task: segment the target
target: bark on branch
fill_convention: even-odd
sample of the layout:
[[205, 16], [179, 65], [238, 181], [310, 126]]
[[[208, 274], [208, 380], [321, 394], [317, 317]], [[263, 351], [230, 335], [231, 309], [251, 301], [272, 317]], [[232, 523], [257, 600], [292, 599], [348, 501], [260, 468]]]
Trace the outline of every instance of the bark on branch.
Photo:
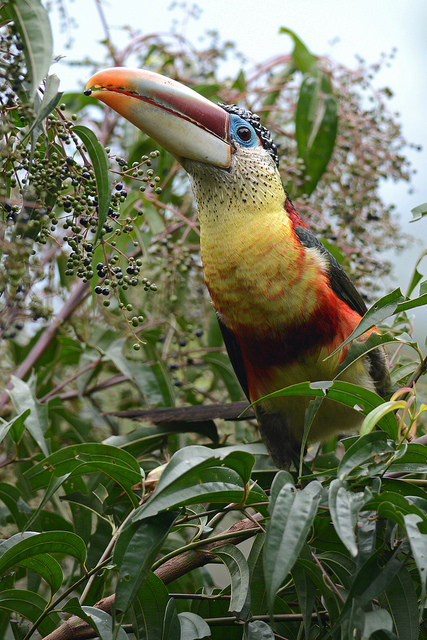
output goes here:
[[[242, 532], [239, 536], [233, 535], [230, 539], [218, 540], [211, 542], [207, 538], [206, 545], [202, 551], [198, 549], [186, 551], [166, 562], [156, 569], [154, 573], [166, 584], [173, 581], [195, 569], [205, 565], [212, 561], [216, 557], [210, 551], [227, 543], [236, 545], [254, 535], [260, 530], [252, 520], [245, 519], [235, 523], [222, 533], [231, 533]], [[73, 616], [43, 640], [84, 640], [97, 637], [97, 633], [86, 623], [76, 616]], [[115, 598], [114, 594], [99, 601], [95, 606], [104, 611], [111, 613]]]

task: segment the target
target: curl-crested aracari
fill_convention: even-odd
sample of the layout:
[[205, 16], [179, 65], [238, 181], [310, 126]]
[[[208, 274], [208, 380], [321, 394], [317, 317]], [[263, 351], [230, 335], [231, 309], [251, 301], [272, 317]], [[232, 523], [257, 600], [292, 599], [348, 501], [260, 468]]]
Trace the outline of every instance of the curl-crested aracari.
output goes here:
[[[113, 67], [97, 73], [89, 80], [86, 89], [146, 133], [177, 158], [188, 174], [196, 200], [201, 233], [200, 244], [205, 280], [213, 302], [230, 359], [243, 389], [252, 402], [286, 386], [303, 381], [333, 380], [346, 354], [346, 348], [326, 359], [354, 330], [366, 310], [363, 300], [339, 264], [301, 220], [283, 187], [278, 170], [278, 153], [269, 131], [261, 124], [258, 116], [234, 105], [216, 105], [182, 84], [152, 72]], [[285, 468], [299, 451], [309, 398], [275, 397], [256, 403], [255, 409], [262, 437], [276, 465]], [[356, 430], [362, 420], [359, 413], [337, 402], [325, 400], [320, 407], [311, 428], [309, 439], [313, 441], [325, 439], [335, 433]], [[389, 379], [384, 350], [376, 349], [347, 368], [339, 378], [385, 394]]]

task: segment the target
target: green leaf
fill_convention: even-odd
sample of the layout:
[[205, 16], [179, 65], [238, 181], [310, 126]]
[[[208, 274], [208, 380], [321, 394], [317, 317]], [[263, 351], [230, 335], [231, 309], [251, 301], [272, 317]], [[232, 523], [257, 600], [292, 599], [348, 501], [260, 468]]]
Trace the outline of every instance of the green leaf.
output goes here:
[[9, 392], [12, 401], [15, 408], [21, 414], [29, 409], [30, 413], [25, 421], [27, 429], [37, 443], [43, 453], [47, 456], [49, 453], [48, 447], [44, 435], [48, 427], [47, 420], [47, 406], [37, 403], [28, 384], [15, 376], [11, 376], [12, 386]]
[[109, 347], [105, 351], [105, 357], [112, 360], [117, 368], [125, 377], [133, 382], [143, 396], [146, 402], [153, 406], [164, 406], [164, 395], [159, 387], [159, 383], [156, 375], [152, 367], [146, 366], [139, 362], [135, 362], [128, 359], [123, 355], [123, 348], [125, 344], [125, 339], [121, 339], [116, 341]]
[[362, 335], [367, 331], [380, 324], [387, 318], [394, 314], [397, 310], [398, 306], [404, 299], [403, 295], [400, 289], [398, 288], [387, 294], [374, 303], [365, 314], [357, 326], [347, 339], [327, 357], [330, 358], [342, 349], [343, 347]]
[[316, 514], [323, 486], [318, 481], [312, 481], [301, 491], [297, 491], [293, 485], [285, 484], [277, 497], [267, 531], [267, 536], [264, 548], [264, 570], [269, 608], [272, 609], [276, 593], [291, 570], [303, 546]]
[[101, 640], [127, 640], [127, 635], [123, 628], [113, 629], [113, 620], [111, 615], [104, 611], [96, 607], [88, 606], [81, 606], [77, 598], [73, 598], [66, 603], [66, 604], [61, 611], [77, 616], [88, 624], [93, 628]]
[[266, 622], [262, 621], [255, 621], [253, 622], [249, 622], [245, 628], [245, 640], [274, 640], [276, 636], [270, 626]]
[[9, 432], [14, 442], [19, 442], [23, 431], [25, 427], [25, 421], [31, 413], [31, 409], [26, 409], [17, 416], [8, 422], [5, 421], [0, 418], [0, 444]]
[[318, 592], [315, 584], [299, 562], [296, 562], [291, 571], [295, 586], [298, 599], [303, 616], [304, 630], [306, 640], [309, 640], [310, 636], [310, 630], [312, 626], [312, 614], [314, 607], [315, 599]]
[[380, 630], [385, 630], [392, 633], [393, 627], [393, 621], [388, 611], [384, 609], [377, 609], [370, 612], [365, 612], [364, 617], [364, 626], [361, 640], [369, 640], [373, 633]]
[[359, 569], [355, 574], [344, 606], [341, 613], [342, 616], [349, 611], [353, 605], [354, 599], [357, 599], [358, 606], [363, 607], [376, 598], [386, 590], [402, 567], [404, 562], [401, 556], [401, 550], [399, 547], [393, 554], [379, 550], [368, 559]]
[[396, 314], [406, 311], [405, 312], [411, 309], [427, 305], [427, 293], [424, 293], [418, 297], [399, 303], [396, 309]]
[[25, 568], [41, 576], [47, 583], [50, 587], [52, 595], [58, 591], [62, 585], [64, 577], [60, 564], [53, 557], [46, 553], [46, 554], [37, 555], [20, 560], [16, 565]]
[[337, 101], [330, 91], [329, 82], [324, 74], [320, 72], [315, 76], [309, 75], [303, 81], [300, 90], [295, 119], [295, 132], [299, 156], [304, 162], [305, 181], [302, 189], [303, 193], [310, 195], [314, 190], [318, 182], [325, 171], [334, 151], [338, 123], [337, 110]]
[[276, 474], [271, 485], [270, 492], [269, 512], [272, 514], [274, 509], [276, 500], [280, 493], [283, 487], [288, 484], [290, 485], [294, 485], [294, 481], [292, 475], [287, 471], [283, 470], [279, 470]]
[[427, 522], [427, 518], [426, 511], [421, 509], [415, 504], [402, 495], [394, 492], [385, 490], [383, 482], [383, 489], [381, 493], [373, 496], [366, 505], [366, 508], [380, 510], [382, 505], [385, 503], [389, 505], [390, 517], [394, 520], [403, 528], [405, 528], [404, 515], [412, 514]]
[[401, 473], [427, 473], [426, 453], [426, 449], [425, 445], [411, 442], [406, 445], [406, 450], [403, 455], [398, 458], [390, 467], [390, 471]]
[[73, 533], [65, 531], [52, 531], [43, 533], [32, 532], [20, 533], [14, 535], [0, 544], [0, 572], [4, 574], [22, 561], [34, 556], [40, 556], [44, 554], [59, 553], [75, 557], [83, 566], [86, 558], [86, 548], [84, 542], [80, 537]]
[[[243, 451], [239, 451], [232, 447], [213, 450], [206, 447], [194, 445], [182, 448], [174, 454], [165, 468], [153, 493], [149, 500], [135, 510], [132, 519], [134, 521], [154, 515], [160, 511], [177, 507], [181, 505], [212, 501], [219, 502], [240, 502], [244, 496], [245, 485], [249, 480], [252, 467], [254, 463], [254, 456]], [[265, 494], [255, 487], [248, 496], [256, 495], [257, 501], [262, 500]]]
[[[384, 430], [391, 439], [397, 440], [398, 436], [398, 424], [395, 416], [396, 406], [396, 402], [392, 401], [384, 402], [380, 405], [374, 408], [365, 418], [360, 429], [360, 435], [362, 436], [373, 431], [373, 430], [380, 421], [388, 415], [392, 416], [392, 421], [384, 421], [380, 424], [384, 429], [384, 425], [387, 425]], [[389, 425], [392, 424], [393, 428], [389, 430]]]
[[60, 82], [58, 77], [54, 74], [50, 74], [46, 80], [43, 96], [32, 123], [25, 136], [32, 135], [33, 148], [38, 138], [42, 128], [44, 128], [45, 134], [47, 135], [45, 124], [44, 122], [48, 115], [54, 110], [62, 96], [62, 92], [58, 92]]
[[310, 53], [310, 52], [306, 46], [293, 31], [285, 27], [281, 27], [278, 33], [289, 35], [292, 39], [294, 43], [294, 48], [292, 53], [292, 57], [296, 67], [303, 73], [316, 72], [317, 62], [317, 57]]
[[[8, 612], [13, 612], [35, 623], [48, 606], [48, 604], [44, 598], [38, 594], [27, 590], [11, 589], [6, 589], [0, 592], [0, 610]], [[51, 613], [41, 621], [37, 629], [43, 637], [53, 632], [59, 625], [61, 621], [57, 613]]]
[[166, 437], [173, 434], [182, 433], [196, 433], [211, 439], [213, 443], [218, 444], [219, 437], [214, 421], [187, 422], [183, 422], [158, 424], [151, 426], [141, 426], [126, 435], [112, 436], [103, 441], [106, 444], [113, 446], [122, 448], [135, 457], [153, 449]]
[[48, 13], [39, 0], [13, 0], [1, 9], [3, 13], [14, 22], [20, 38], [24, 47], [24, 53], [30, 81], [30, 94], [33, 99], [38, 87], [47, 74], [52, 61], [53, 42], [52, 37], [52, 33]]
[[151, 569], [152, 564], [177, 515], [177, 512], [168, 512], [135, 523], [125, 529], [120, 535], [116, 543], [112, 560], [119, 565], [119, 575], [116, 589], [115, 610], [116, 617], [120, 622], [132, 603]]
[[345, 546], [354, 558], [358, 554], [358, 550], [356, 542], [355, 529], [358, 514], [361, 507], [370, 499], [370, 492], [360, 493], [362, 492], [355, 493], [348, 491], [346, 485], [341, 479], [337, 478], [332, 481], [329, 490], [329, 505], [332, 521], [336, 532]]
[[178, 616], [181, 628], [181, 640], [203, 640], [211, 637], [210, 628], [203, 618], [196, 614], [191, 612], [183, 612], [178, 614]]
[[409, 222], [414, 222], [419, 220], [426, 215], [427, 215], [427, 203], [423, 203], [411, 209], [411, 213], [413, 214], [413, 219]]
[[412, 553], [420, 575], [421, 587], [421, 593], [420, 602], [425, 602], [427, 577], [427, 534], [420, 531], [417, 524], [423, 519], [418, 514], [404, 514], [404, 519], [407, 533]]
[[[422, 280], [423, 276], [418, 270], [419, 265], [423, 259], [427, 254], [427, 250], [424, 250], [421, 254], [416, 263], [408, 287], [406, 294], [406, 296], [408, 299], [420, 281]], [[427, 202], [426, 204], [426, 210], [427, 208]]]
[[67, 476], [67, 474], [82, 475], [101, 472], [106, 474], [118, 483], [125, 490], [132, 501], [137, 499], [132, 490], [132, 486], [141, 481], [141, 472], [137, 461], [126, 451], [107, 445], [99, 443], [83, 443], [63, 448], [55, 452], [30, 469], [26, 473], [26, 477], [30, 480], [32, 488], [36, 490], [46, 486], [51, 480], [52, 472], [55, 477]]
[[242, 552], [236, 547], [230, 544], [226, 544], [211, 552], [221, 559], [227, 567], [231, 580], [231, 598], [229, 607], [229, 611], [241, 619], [246, 619], [250, 611], [249, 569], [245, 558]]
[[150, 572], [146, 578], [133, 604], [133, 608], [136, 622], [135, 626], [141, 640], [158, 640], [162, 637], [163, 629], [163, 623], [166, 607], [170, 598], [168, 591], [165, 585], [154, 573]]
[[163, 631], [162, 635], [161, 640], [181, 640], [181, 628], [180, 623], [176, 609], [174, 598], [170, 598], [165, 611], [163, 623]]
[[26, 504], [21, 495], [21, 493], [17, 487], [8, 483], [0, 482], [0, 499], [6, 506], [13, 518], [17, 526], [21, 529], [25, 526], [27, 519], [31, 513], [31, 508]]
[[[383, 399], [377, 394], [370, 390], [351, 383], [338, 380], [333, 381], [304, 382], [293, 385], [269, 394], [266, 398], [270, 398], [282, 396], [311, 396], [321, 398], [327, 398], [341, 403], [353, 408], [361, 413], [366, 415], [376, 407], [383, 404]], [[393, 432], [395, 428], [396, 419], [394, 415], [390, 414], [386, 414], [378, 423], [386, 432]], [[255, 405], [258, 401], [251, 405]]]
[[224, 354], [211, 352], [202, 356], [203, 361], [210, 365], [211, 370], [213, 371], [221, 378], [225, 385], [232, 401], [237, 401], [241, 399], [242, 395], [242, 390], [231, 365], [228, 357]]
[[[103, 630], [105, 633], [105, 628], [99, 631], [93, 617], [87, 614], [84, 609], [90, 610], [94, 608], [90, 607], [82, 607], [77, 597], [73, 597], [66, 602], [61, 611], [65, 613], [73, 615], [79, 618], [83, 621], [87, 623], [91, 628], [95, 630], [103, 640], [109, 640], [112, 636], [112, 618], [107, 613], [109, 620], [109, 627], [107, 624], [106, 635], [101, 635]], [[101, 610], [97, 609], [98, 613]]]
[[377, 455], [395, 451], [396, 447], [395, 443], [387, 438], [387, 435], [383, 432], [372, 432], [358, 438], [354, 442], [345, 453], [338, 467], [338, 478], [343, 479], [350, 474], [354, 469], [370, 460]]
[[89, 154], [93, 167], [96, 181], [98, 205], [98, 225], [95, 238], [95, 242], [99, 239], [103, 226], [106, 221], [111, 199], [111, 189], [112, 179], [109, 170], [108, 158], [104, 147], [100, 144], [95, 135], [90, 129], [82, 125], [72, 126], [72, 131], [81, 139]]
[[406, 568], [403, 566], [393, 579], [385, 591], [379, 598], [380, 604], [388, 609], [392, 617], [396, 633], [399, 640], [418, 640], [419, 636], [418, 611], [418, 600], [414, 585]]

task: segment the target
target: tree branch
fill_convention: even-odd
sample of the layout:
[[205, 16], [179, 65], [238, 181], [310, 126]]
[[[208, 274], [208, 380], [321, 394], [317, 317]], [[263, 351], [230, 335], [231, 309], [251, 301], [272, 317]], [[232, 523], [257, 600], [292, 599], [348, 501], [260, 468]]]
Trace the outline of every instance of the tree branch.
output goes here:
[[[217, 540], [211, 543], [207, 538], [204, 550], [188, 550], [166, 562], [156, 569], [155, 573], [166, 585], [195, 569], [203, 566], [214, 560], [215, 556], [209, 552], [216, 548], [228, 543], [236, 545], [259, 532], [259, 528], [251, 519], [245, 519], [235, 523], [222, 533], [230, 533], [231, 537], [227, 540]], [[97, 633], [86, 623], [76, 616], [73, 616], [48, 636], [44, 640], [84, 640], [97, 637]], [[115, 601], [115, 593], [99, 601], [95, 606], [110, 614]], [[241, 536], [235, 536], [236, 532], [240, 532]], [[258, 515], [256, 519], [262, 517]]]
[[[44, 353], [51, 343], [63, 322], [69, 318], [88, 295], [90, 290], [89, 284], [79, 281], [72, 290], [69, 297], [50, 325], [46, 328], [35, 345], [22, 363], [18, 366], [14, 372], [15, 376], [22, 379], [28, 375], [35, 364]], [[0, 396], [0, 412], [9, 399], [9, 395], [7, 391], [3, 391]]]

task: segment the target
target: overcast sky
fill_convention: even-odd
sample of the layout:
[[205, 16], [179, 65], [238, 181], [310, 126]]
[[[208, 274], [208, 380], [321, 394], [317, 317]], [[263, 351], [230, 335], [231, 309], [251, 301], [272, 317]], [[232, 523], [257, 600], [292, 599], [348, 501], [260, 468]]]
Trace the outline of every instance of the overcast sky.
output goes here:
[[[427, 81], [426, 64], [427, 42], [427, 0], [285, 0], [201, 0], [198, 4], [202, 11], [200, 19], [185, 24], [185, 34], [196, 43], [207, 29], [217, 29], [224, 40], [233, 40], [248, 59], [255, 63], [293, 50], [290, 37], [278, 33], [280, 27], [285, 26], [295, 31], [314, 54], [328, 55], [337, 61], [351, 67], [356, 66], [355, 56], [359, 53], [369, 64], [378, 61], [382, 52], [389, 53], [396, 46], [397, 53], [391, 67], [383, 69], [376, 80], [377, 86], [389, 86], [395, 94], [390, 107], [401, 114], [404, 135], [408, 140], [423, 145], [423, 152], [407, 152], [418, 173], [413, 182], [414, 192], [408, 195], [408, 186], [404, 183], [397, 185], [385, 182], [382, 192], [387, 201], [396, 203], [403, 227], [413, 233], [426, 246], [427, 220], [410, 225], [411, 208], [427, 201]], [[126, 44], [126, 35], [115, 28], [128, 24], [138, 28], [145, 34], [167, 30], [173, 18], [182, 18], [182, 11], [170, 11], [170, 0], [106, 0], [103, 4], [108, 23], [112, 28], [113, 41], [122, 46]], [[76, 28], [72, 30], [74, 44], [71, 50], [65, 49], [65, 38], [59, 31], [54, 13], [53, 18], [56, 55], [65, 55], [69, 59], [79, 59], [85, 54], [99, 58], [102, 52], [98, 43], [104, 36], [94, 0], [63, 0], [76, 21]], [[80, 70], [70, 71], [62, 60], [54, 71], [60, 76], [62, 91], [81, 89], [85, 81]], [[423, 249], [421, 244], [398, 261], [399, 283], [404, 289], [413, 266], [414, 258]]]

